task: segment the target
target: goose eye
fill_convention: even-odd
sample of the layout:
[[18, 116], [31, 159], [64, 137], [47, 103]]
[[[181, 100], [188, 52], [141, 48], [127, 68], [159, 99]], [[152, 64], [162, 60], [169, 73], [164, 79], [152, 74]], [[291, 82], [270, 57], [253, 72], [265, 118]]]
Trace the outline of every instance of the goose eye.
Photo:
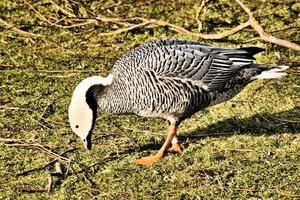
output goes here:
[[75, 128], [79, 128], [79, 125], [76, 125]]

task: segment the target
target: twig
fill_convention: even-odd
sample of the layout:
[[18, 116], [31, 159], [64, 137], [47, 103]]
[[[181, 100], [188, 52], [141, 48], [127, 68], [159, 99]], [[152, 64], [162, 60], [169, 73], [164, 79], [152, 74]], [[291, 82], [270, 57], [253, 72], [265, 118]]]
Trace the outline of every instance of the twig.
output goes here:
[[34, 70], [41, 73], [69, 73], [67, 74], [72, 73], [97, 73], [100, 71], [98, 70], [64, 70], [66, 71], [62, 70]]
[[259, 34], [261, 39], [265, 41], [292, 49], [297, 50], [295, 51], [300, 51], [300, 45], [297, 44], [289, 41], [277, 38], [265, 32], [262, 27], [259, 23], [254, 17], [252, 11], [251, 13], [250, 9], [245, 6], [240, 0], [235, 0], [248, 15], [249, 16], [249, 20], [248, 21], [254, 30]]
[[42, 145], [37, 143], [15, 143], [13, 144], [7, 144], [5, 145], [9, 146], [24, 147], [37, 149], [45, 153], [51, 157], [55, 159], [60, 160], [64, 162], [70, 162], [70, 159], [64, 157], [60, 155], [53, 152]]
[[[41, 170], [53, 164], [53, 163], [57, 163], [57, 159], [55, 159], [41, 166], [37, 167], [21, 172], [15, 175], [18, 176], [27, 175], [27, 174], [32, 172], [35, 171]], [[72, 148], [70, 149], [69, 149], [60, 154], [60, 156], [66, 155], [65, 154], [75, 150], [78, 148]], [[68, 165], [69, 166], [71, 162], [69, 162]]]
[[12, 30], [18, 34], [30, 37], [41, 37], [41, 35], [36, 34], [24, 31], [17, 28], [15, 26], [8, 23], [1, 19], [0, 20], [0, 26], [1, 26], [7, 29], [11, 29]]
[[29, 6], [31, 10], [32, 9], [38, 16], [41, 16], [39, 17], [43, 19], [41, 20], [43, 20], [50, 24], [51, 25], [55, 25], [50, 21], [43, 15], [38, 11], [30, 4], [25, 0], [23, 0], [25, 4]]
[[206, 3], [207, 3], [207, 0], [202, 0], [200, 5], [201, 6], [197, 8], [196, 13], [195, 19], [196, 19], [198, 25], [198, 29], [199, 33], [201, 31], [203, 27], [203, 23], [200, 21], [199, 17], [204, 8]]
[[0, 138], [0, 142], [9, 143], [13, 143], [18, 141], [19, 142], [33, 142], [31, 141], [22, 139], [10, 138]]
[[237, 26], [233, 28], [222, 32], [217, 34], [211, 34], [195, 33], [188, 30], [184, 28], [167, 22], [151, 19], [151, 22], [161, 26], [167, 26], [171, 28], [173, 30], [179, 33], [186, 34], [194, 36], [205, 39], [221, 39], [227, 37], [236, 33], [242, 30], [250, 25], [249, 21], [248, 21]]
[[96, 24], [98, 22], [95, 20], [90, 19], [85, 22], [73, 24], [74, 25], [65, 26], [57, 25], [60, 27], [67, 28], [65, 29], [79, 27], [88, 25], [92, 24]]
[[48, 177], [48, 183], [47, 190], [48, 194], [50, 194], [52, 190], [53, 180], [53, 178], [51, 174], [49, 172]]
[[29, 109], [17, 107], [7, 106], [0, 106], [0, 110], [3, 110], [1, 109], [6, 110], [19, 110], [28, 111], [32, 111]]
[[1, 63], [0, 66], [0, 68], [28, 68], [28, 66], [16, 65], [5, 64]]
[[53, 176], [57, 176], [57, 177], [61, 178], [63, 174], [62, 171], [61, 164], [58, 162], [56, 162], [55, 165], [55, 172], [51, 173], [48, 174], [48, 182], [47, 191], [49, 195], [52, 191], [53, 185]]
[[249, 21], [248, 21], [237, 26], [233, 28], [217, 34], [213, 34], [195, 33], [188, 30], [182, 27], [161, 20], [140, 18], [138, 16], [137, 18], [133, 18], [129, 20], [141, 20], [142, 22], [143, 23], [135, 24], [125, 28], [121, 28], [114, 31], [102, 33], [98, 34], [98, 36], [105, 36], [118, 34], [129, 31], [135, 29], [148, 26], [148, 25], [152, 25], [165, 26], [170, 27], [170, 29], [182, 34], [185, 34], [194, 36], [205, 39], [221, 39], [229, 36], [236, 33], [250, 25]]
[[77, 75], [76, 73], [71, 73], [67, 75], [53, 75], [45, 76], [48, 78], [66, 78], [73, 77]]
[[192, 134], [194, 135], [188, 137], [192, 138], [197, 138], [212, 137], [218, 137], [225, 136], [234, 135], [234, 132], [219, 132], [215, 133], [210, 133]]
[[45, 189], [29, 189], [21, 188], [16, 190], [19, 192], [32, 193], [40, 193], [47, 192], [47, 190]]
[[226, 148], [222, 150], [227, 151], [241, 152], [254, 152], [257, 150], [249, 149], [232, 149]]
[[56, 162], [55, 165], [55, 173], [58, 174], [62, 175], [62, 170], [61, 166], [59, 162]]
[[151, 21], [146, 21], [144, 22], [130, 26], [125, 28], [121, 28], [114, 31], [108, 32], [106, 32], [98, 34], [98, 36], [106, 36], [119, 34], [124, 32], [128, 32], [128, 31], [143, 27], [152, 23]]
[[69, 17], [72, 18], [76, 17], [77, 16], [72, 13], [64, 9], [54, 2], [55, 1], [49, 0], [53, 5], [53, 6], [59, 10], [64, 14]]
[[278, 121], [286, 122], [291, 123], [300, 123], [300, 120], [291, 120], [279, 118], [271, 116], [268, 116], [269, 118], [274, 119]]
[[293, 26], [289, 27], [281, 29], [276, 30], [269, 32], [272, 33], [283, 32], [287, 30], [294, 29], [300, 29], [300, 27], [298, 26]]
[[32, 172], [44, 169], [45, 168], [48, 166], [49, 166], [55, 162], [57, 161], [55, 160], [53, 160], [41, 166], [34, 168], [21, 172], [15, 175], [17, 176], [21, 176], [26, 175]]
[[99, 161], [96, 162], [79, 170], [75, 172], [74, 173], [74, 174], [78, 174], [83, 173], [92, 168], [98, 165], [102, 165], [107, 163], [108, 162], [112, 161], [116, 159], [121, 159], [127, 156], [129, 154], [127, 153], [126, 153], [122, 155], [116, 155], [112, 156], [110, 155], [106, 157], [105, 157]]
[[39, 120], [40, 122], [43, 118], [44, 119], [45, 114], [48, 109], [52, 104], [53, 106], [53, 103], [49, 103], [43, 110], [42, 114], [40, 115]]
[[126, 21], [128, 20], [117, 18], [112, 17], [108, 17], [101, 15], [99, 15], [95, 18], [89, 18], [85, 17], [84, 19], [83, 17], [77, 18], [73, 18], [76, 20], [80, 19], [81, 20], [93, 20], [97, 21], [97, 24], [100, 20], [102, 22], [106, 22], [113, 23], [127, 27], [132, 26], [133, 24]]

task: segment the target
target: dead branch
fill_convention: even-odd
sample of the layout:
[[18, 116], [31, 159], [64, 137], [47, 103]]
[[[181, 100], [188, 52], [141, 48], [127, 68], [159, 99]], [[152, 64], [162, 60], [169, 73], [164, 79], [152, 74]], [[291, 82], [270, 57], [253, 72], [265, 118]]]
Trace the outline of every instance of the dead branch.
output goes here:
[[[165, 26], [178, 33], [189, 35], [204, 39], [221, 39], [227, 37], [236, 33], [250, 26], [259, 34], [259, 39], [275, 44], [295, 50], [300, 52], [300, 45], [286, 40], [275, 37], [269, 33], [265, 32], [261, 25], [259, 23], [254, 17], [253, 14], [249, 8], [245, 6], [245, 4], [239, 0], [235, 0], [240, 7], [246, 12], [249, 17], [248, 21], [245, 22], [235, 27], [220, 33], [212, 34], [208, 34], [197, 32], [193, 32], [182, 27], [162, 20], [139, 18], [124, 19], [112, 17], [112, 18], [101, 15], [95, 18], [76, 18], [76, 15], [58, 5], [58, 4], [51, 0], [49, 0], [52, 5], [58, 10], [59, 10], [67, 16], [67, 19], [72, 20], [81, 21], [81, 22], [66, 26], [53, 23], [50, 21], [25, 0], [24, 1], [40, 18], [51, 26], [55, 26], [61, 28], [71, 28], [84, 26], [92, 24], [98, 24], [99, 22], [119, 24], [117, 25], [123, 26], [117, 30], [101, 33], [97, 36], [105, 36], [114, 35], [140, 28], [146, 27], [147, 28], [151, 28], [159, 26]], [[21, 35], [32, 37], [40, 37], [42, 36], [29, 32], [23, 31], [8, 23], [1, 19], [0, 20], [0, 26], [10, 29]], [[199, 14], [207, 1], [203, 0], [196, 14], [196, 19], [198, 24], [199, 32], [202, 23], [199, 20]], [[137, 20], [142, 21], [139, 23], [129, 23], [129, 21], [135, 21]]]
[[[236, 33], [249, 26], [250, 25], [249, 21], [248, 21], [237, 26], [231, 29], [230, 29], [218, 34], [213, 34], [195, 33], [188, 30], [182, 27], [161, 20], [140, 18], [138, 17], [136, 18], [128, 19], [128, 21], [137, 20], [141, 20], [142, 22], [137, 24], [133, 24], [127, 27], [118, 29], [114, 31], [101, 33], [97, 35], [100, 36], [105, 36], [114, 35], [140, 28], [145, 27], [147, 26], [149, 29], [149, 25], [164, 26], [166, 26], [170, 28], [170, 29], [182, 34], [185, 34], [194, 36], [205, 39], [221, 39], [227, 37]], [[96, 18], [99, 20], [102, 18]], [[108, 18], [105, 19], [108, 21], [110, 21], [106, 19]], [[113, 19], [116, 20], [116, 18]]]
[[[233, 28], [222, 32], [223, 33], [213, 34], [195, 33], [188, 30], [184, 28], [167, 22], [159, 20], [152, 19], [148, 21], [155, 24], [156, 24], [160, 26], [166, 26], [170, 27], [170, 29], [182, 34], [185, 34], [195, 36], [204, 39], [221, 39], [227, 37], [236, 33], [242, 30], [250, 25], [249, 21], [248, 21], [237, 26]], [[144, 19], [142, 20], [146, 20], [146, 21], [148, 20]]]
[[[92, 18], [87, 17], [85, 18], [79, 18], [73, 13], [63, 8], [52, 0], [49, 0], [52, 5], [58, 10], [67, 16], [67, 20], [75, 21], [80, 22], [69, 25], [61, 25], [57, 23], [53, 23], [50, 21], [33, 7], [32, 5], [29, 5], [32, 10], [40, 16], [42, 20], [43, 20], [51, 26], [55, 26], [61, 28], [71, 28], [84, 26], [93, 24], [97, 25], [99, 22], [106, 23], [114, 23], [122, 27], [112, 31], [100, 33], [99, 32], [98, 36], [105, 36], [114, 35], [140, 28], [151, 28], [159, 26], [163, 26], [168, 27], [172, 30], [178, 33], [189, 35], [204, 39], [221, 39], [232, 35], [250, 26], [260, 35], [257, 39], [259, 39], [275, 44], [295, 50], [300, 52], [300, 45], [294, 43], [287, 40], [277, 38], [266, 32], [264, 30], [257, 20], [254, 18], [253, 14], [249, 8], [244, 5], [244, 3], [239, 0], [235, 0], [240, 7], [246, 12], [249, 17], [248, 21], [244, 22], [237, 26], [219, 33], [211, 34], [206, 34], [200, 32], [202, 24], [199, 20], [199, 14], [203, 9], [207, 1], [205, 0], [202, 1], [200, 6], [197, 11], [196, 18], [198, 25], [199, 32], [193, 32], [180, 26], [165, 21], [153, 19], [148, 19], [137, 17], [129, 19], [124, 19], [113, 17], [108, 17], [101, 15], [96, 16], [98, 17]], [[17, 29], [0, 19], [0, 25], [3, 24], [7, 28], [13, 28], [16, 32], [24, 34], [37, 36], [34, 34], [30, 33]], [[133, 21], [141, 21], [133, 24]], [[27, 5], [28, 3], [24, 0]]]
[[249, 22], [253, 29], [259, 34], [261, 39], [268, 42], [282, 46], [292, 49], [297, 50], [295, 51], [300, 51], [300, 45], [297, 44], [289, 41], [277, 38], [265, 32], [262, 27], [259, 23], [254, 17], [252, 11], [251, 13], [250, 9], [245, 6], [240, 0], [235, 0], [248, 15], [249, 17]]
[[41, 37], [41, 36], [36, 34], [24, 31], [17, 28], [15, 26], [8, 23], [1, 19], [0, 20], [0, 26], [1, 26], [7, 29], [10, 29], [17, 33], [17, 34], [29, 37]]
[[[118, 34], [139, 28], [145, 27], [150, 28], [148, 27], [152, 25], [161, 26], [166, 26], [178, 33], [189, 35], [204, 39], [221, 39], [227, 37], [236, 33], [250, 26], [259, 34], [259, 38], [265, 41], [285, 47], [298, 51], [300, 51], [300, 45], [294, 43], [287, 40], [280, 39], [273, 36], [268, 33], [266, 33], [258, 22], [254, 17], [252, 13], [240, 0], [235, 0], [243, 9], [249, 16], [249, 20], [235, 27], [217, 34], [212, 34], [196, 33], [186, 29], [180, 26], [164, 21], [160, 20], [152, 19], [139, 18], [139, 17], [126, 20], [126, 21], [139, 20], [143, 22], [136, 24], [125, 24], [128, 25], [124, 28], [121, 28], [114, 31], [109, 32], [101, 33], [97, 36], [105, 36]], [[111, 19], [107, 17], [101, 16], [96, 19], [104, 22], [120, 22], [125, 20], [115, 18]]]

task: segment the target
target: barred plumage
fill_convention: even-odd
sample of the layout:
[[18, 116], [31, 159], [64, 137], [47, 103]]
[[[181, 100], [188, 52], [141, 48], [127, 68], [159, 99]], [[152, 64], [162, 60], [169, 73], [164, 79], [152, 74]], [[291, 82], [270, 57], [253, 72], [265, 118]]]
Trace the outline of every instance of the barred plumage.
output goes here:
[[[158, 40], [138, 47], [124, 56], [116, 62], [111, 72], [115, 77], [113, 82], [105, 94], [96, 94], [96, 98], [100, 107], [108, 112], [117, 114], [132, 113], [145, 116], [151, 116], [167, 118], [171, 118], [178, 123], [195, 113], [211, 104], [219, 103], [218, 98], [222, 98], [222, 102], [230, 99], [252, 80], [245, 79], [239, 79], [239, 72], [246, 67], [252, 67], [253, 59], [254, 54], [263, 50], [257, 47], [233, 49], [214, 47], [202, 44], [195, 41], [173, 39], [175, 40]], [[261, 73], [264, 68], [252, 68], [254, 72], [253, 76]], [[227, 98], [224, 97], [226, 93]]]
[[[174, 39], [170, 40], [165, 40], [158, 40], [138, 47], [129, 52], [116, 62], [111, 71], [109, 79], [102, 78], [95, 83], [91, 82], [86, 93], [85, 97], [89, 106], [92, 110], [96, 109], [88, 102], [97, 102], [99, 107], [103, 110], [113, 114], [135, 114], [148, 117], [159, 117], [164, 118], [170, 121], [172, 126], [168, 138], [160, 151], [160, 156], [164, 154], [169, 145], [172, 138], [176, 137], [176, 130], [181, 121], [189, 117], [193, 114], [209, 106], [226, 101], [233, 97], [252, 81], [258, 78], [278, 78], [285, 74], [279, 72], [285, 70], [287, 67], [268, 68], [257, 64], [253, 64], [255, 54], [264, 50], [256, 47], [235, 48], [237, 49], [208, 46], [195, 41]], [[140, 164], [152, 164], [157, 159], [153, 157], [137, 161]], [[73, 128], [74, 132], [79, 132], [74, 126], [76, 120], [71, 120], [73, 114], [69, 114], [71, 125]], [[73, 108], [72, 100], [78, 98], [74, 91], [69, 111]], [[83, 138], [86, 137], [82, 131], [78, 134]], [[89, 132], [91, 132], [93, 125], [92, 125]], [[79, 83], [78, 88], [82, 87]]]

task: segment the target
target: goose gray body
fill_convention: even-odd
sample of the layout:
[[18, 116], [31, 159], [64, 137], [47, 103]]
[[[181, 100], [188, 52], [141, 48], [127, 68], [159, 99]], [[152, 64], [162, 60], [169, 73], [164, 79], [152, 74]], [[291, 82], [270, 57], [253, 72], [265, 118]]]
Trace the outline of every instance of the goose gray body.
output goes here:
[[[110, 113], [117, 114], [133, 113], [141, 116], [158, 117], [164, 118], [179, 123], [184, 119], [201, 110], [211, 105], [223, 102], [233, 97], [252, 81], [255, 76], [261, 73], [268, 68], [253, 64], [253, 55], [263, 50], [255, 47], [232, 49], [209, 46], [195, 41], [173, 39], [175, 40], [159, 40], [138, 47], [125, 55], [115, 63], [111, 72], [114, 76], [114, 80], [111, 85], [100, 92], [93, 92], [100, 108]], [[96, 86], [94, 91], [98, 91]]]
[[287, 66], [281, 66], [270, 68], [253, 63], [255, 53], [262, 52], [262, 48], [252, 47], [233, 49], [209, 46], [195, 41], [172, 39], [174, 40], [159, 40], [137, 47], [117, 61], [108, 77], [95, 76], [89, 77], [81, 81], [74, 90], [69, 109], [69, 119], [72, 130], [81, 138], [86, 148], [91, 149], [92, 132], [96, 119], [97, 107], [111, 114], [135, 114], [148, 117], [161, 117], [170, 121], [170, 127], [165, 142], [157, 153], [153, 156], [146, 157], [133, 161], [137, 164], [149, 166], [161, 159], [168, 151], [181, 152], [183, 147], [178, 142], [176, 137], [178, 127], [181, 121], [189, 117], [193, 114], [209, 106], [229, 100], [242, 90], [245, 86], [255, 79], [272, 78], [280, 78], [286, 73], [278, 73], [288, 68]]

